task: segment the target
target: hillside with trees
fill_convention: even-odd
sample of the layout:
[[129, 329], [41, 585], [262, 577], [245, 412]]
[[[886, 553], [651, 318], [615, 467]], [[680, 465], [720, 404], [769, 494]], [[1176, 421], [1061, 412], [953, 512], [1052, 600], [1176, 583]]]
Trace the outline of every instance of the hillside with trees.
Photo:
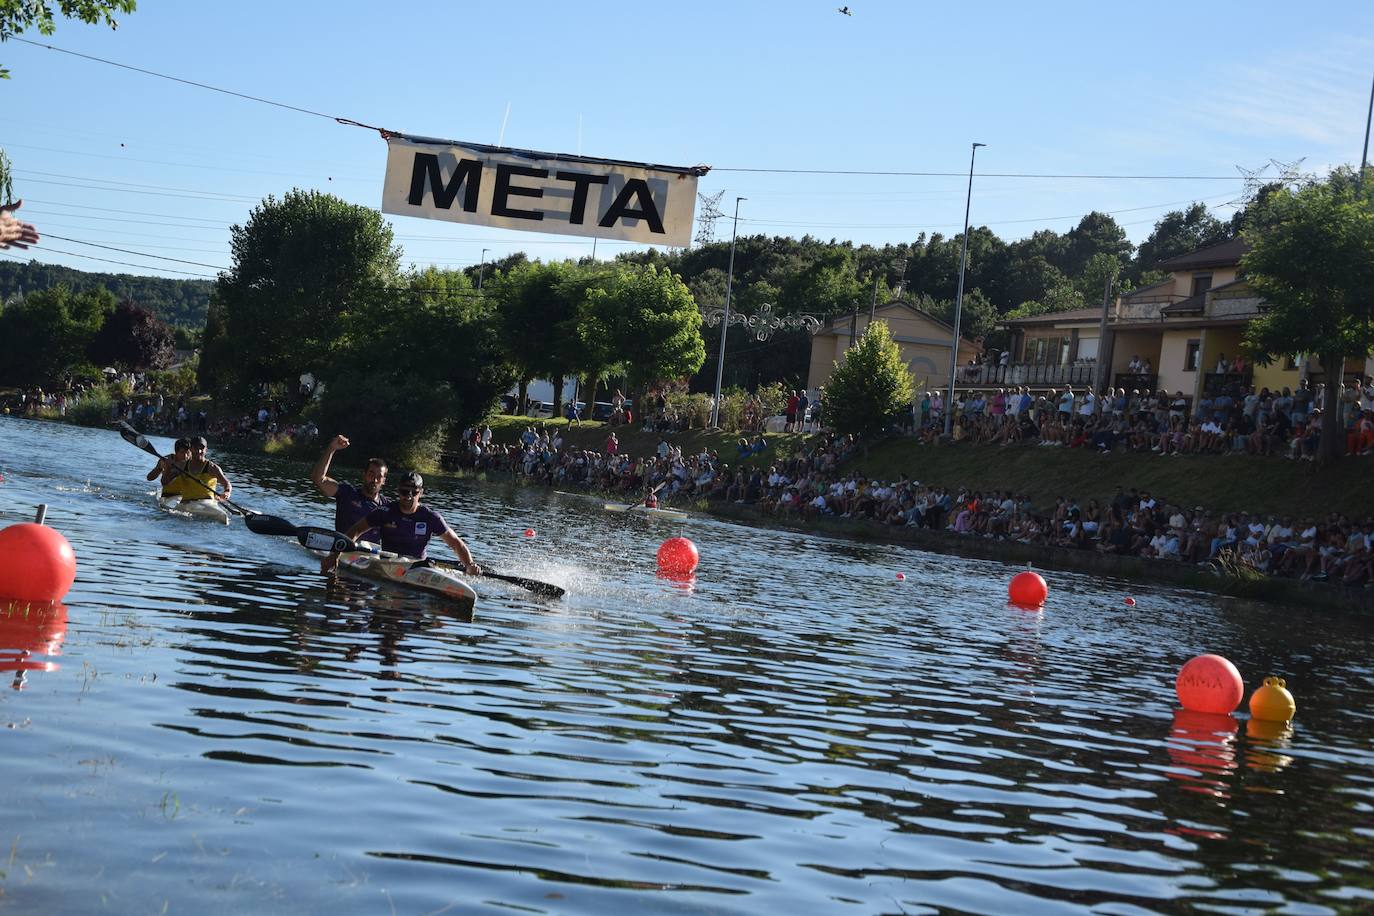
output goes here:
[[169, 325], [189, 330], [204, 328], [210, 295], [215, 283], [209, 280], [181, 280], [149, 276], [87, 272], [58, 265], [30, 262], [0, 261], [0, 302], [7, 302], [24, 294], [47, 290], [62, 284], [75, 294], [97, 289], [107, 289], [117, 301], [132, 301], [153, 313], [159, 319]]

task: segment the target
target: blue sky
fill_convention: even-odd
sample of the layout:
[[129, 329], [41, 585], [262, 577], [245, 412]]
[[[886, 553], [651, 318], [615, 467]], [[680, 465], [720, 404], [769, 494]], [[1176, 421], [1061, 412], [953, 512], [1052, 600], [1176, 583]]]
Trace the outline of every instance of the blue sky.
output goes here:
[[[910, 241], [923, 231], [954, 234], [961, 230], [970, 142], [980, 141], [971, 220], [1013, 240], [1045, 227], [1065, 232], [1088, 210], [1110, 211], [1138, 243], [1165, 211], [1202, 200], [1224, 218], [1244, 189], [1236, 170], [1304, 159], [1303, 169], [1318, 172], [1359, 158], [1374, 63], [1374, 3], [944, 4], [856, 1], [844, 17], [835, 2], [487, 3], [238, 2], [221, 4], [142, 0], [116, 31], [64, 20], [50, 39], [29, 31], [26, 39], [319, 112], [418, 135], [677, 165], [710, 164], [699, 190], [725, 193], [715, 237], [728, 240], [735, 196], [741, 196], [739, 231], [875, 243]], [[13, 78], [0, 82], [0, 143], [14, 163], [15, 190], [45, 241], [22, 257], [115, 272], [210, 276], [230, 263], [228, 234], [264, 196], [298, 187], [325, 190], [362, 205], [379, 206], [387, 146], [376, 133], [10, 41], [0, 51]], [[520, 250], [543, 259], [587, 256], [592, 241], [394, 217], [396, 235], [410, 262], [460, 268]], [[954, 172], [949, 177], [760, 173], [739, 169]], [[990, 177], [995, 174], [1200, 176], [1173, 180]], [[599, 259], [627, 249], [623, 243], [600, 241]]]

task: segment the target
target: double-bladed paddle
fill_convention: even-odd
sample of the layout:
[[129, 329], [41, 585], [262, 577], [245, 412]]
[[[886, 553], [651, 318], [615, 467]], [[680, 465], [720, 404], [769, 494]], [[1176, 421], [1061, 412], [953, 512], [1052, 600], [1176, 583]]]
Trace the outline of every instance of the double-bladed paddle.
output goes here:
[[[347, 552], [360, 550], [357, 544], [342, 534], [329, 529], [306, 526], [298, 526], [280, 517], [253, 513], [244, 521], [249, 530], [259, 534], [295, 537], [302, 545], [314, 550]], [[553, 584], [523, 577], [504, 574], [484, 567], [482, 576], [516, 585], [543, 597], [560, 598], [566, 594], [566, 590]], [[430, 558], [430, 562], [438, 567], [464, 573], [464, 567], [458, 563]]]
[[[119, 421], [117, 424], [121, 437], [132, 444], [163, 461], [185, 476], [195, 479], [186, 468], [159, 453], [146, 437], [140, 433], [125, 421]], [[245, 518], [250, 518], [256, 514], [237, 505], [227, 498], [216, 496], [213, 491], [209, 491], [207, 498], [211, 498], [223, 503]]]

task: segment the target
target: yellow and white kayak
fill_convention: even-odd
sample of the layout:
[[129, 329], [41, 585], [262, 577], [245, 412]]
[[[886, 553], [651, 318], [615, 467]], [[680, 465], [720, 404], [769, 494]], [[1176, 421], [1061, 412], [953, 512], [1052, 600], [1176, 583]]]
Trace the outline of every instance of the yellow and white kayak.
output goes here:
[[680, 520], [689, 518], [688, 513], [676, 509], [656, 507], [652, 508], [639, 504], [628, 506], [621, 504], [604, 504], [604, 511], [623, 512], [629, 514], [638, 514], [665, 519]]
[[159, 506], [169, 512], [186, 515], [191, 517], [225, 524], [229, 524], [231, 516], [228, 510], [217, 500], [208, 498], [198, 499], [188, 499], [178, 496], [168, 496], [158, 498]]

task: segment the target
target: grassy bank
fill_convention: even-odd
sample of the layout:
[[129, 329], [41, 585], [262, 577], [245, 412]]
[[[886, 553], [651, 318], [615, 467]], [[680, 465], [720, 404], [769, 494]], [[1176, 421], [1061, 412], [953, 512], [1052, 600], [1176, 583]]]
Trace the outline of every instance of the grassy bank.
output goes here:
[[[1374, 459], [1348, 456], [1331, 467], [1318, 468], [1314, 463], [1237, 455], [1163, 457], [1153, 453], [1113, 453], [1106, 456], [1090, 450], [1024, 446], [920, 445], [908, 438], [875, 445], [868, 456], [855, 459], [852, 468], [871, 477], [892, 481], [902, 472], [928, 485], [979, 490], [1010, 490], [1028, 495], [1036, 506], [1051, 507], [1058, 496], [1109, 499], [1117, 486], [1147, 490], [1157, 499], [1185, 506], [1202, 505], [1213, 511], [1247, 511], [1298, 517], [1322, 517], [1335, 510], [1356, 519], [1374, 515]], [[561, 429], [569, 446], [601, 451], [610, 432], [615, 431], [623, 454], [646, 455], [656, 447], [660, 434], [588, 421], [570, 428], [566, 422], [501, 416], [491, 422], [496, 442], [514, 442], [528, 425]], [[737, 435], [696, 430], [667, 436], [686, 453], [716, 449], [726, 463], [735, 466]], [[783, 458], [809, 437], [792, 434], [768, 436], [773, 448], [754, 463]]]

